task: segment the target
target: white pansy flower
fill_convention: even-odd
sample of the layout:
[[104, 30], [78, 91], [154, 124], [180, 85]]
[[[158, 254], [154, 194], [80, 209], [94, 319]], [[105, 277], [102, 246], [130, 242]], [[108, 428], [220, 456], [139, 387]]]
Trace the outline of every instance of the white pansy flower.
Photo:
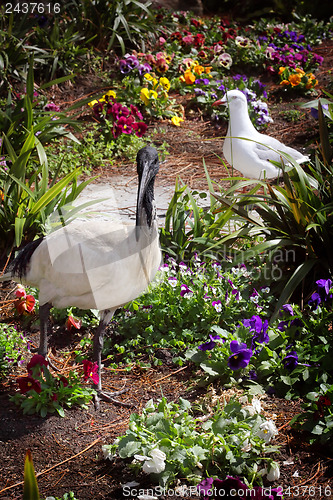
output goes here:
[[273, 462], [267, 474], [267, 479], [270, 481], [277, 481], [280, 477], [280, 471], [279, 466], [277, 462]]
[[[102, 445], [102, 447], [101, 447], [104, 457], [104, 459], [108, 459], [111, 460], [115, 457], [116, 453], [112, 453], [111, 449], [112, 447], [112, 445]], [[116, 442], [113, 444], [117, 444]]]
[[157, 448], [156, 448], [152, 450], [151, 450], [149, 454], [151, 456], [146, 458], [146, 460], [143, 465], [142, 470], [148, 474], [155, 473], [159, 473], [164, 471], [165, 469], [165, 464], [166, 454]]
[[260, 414], [262, 410], [261, 403], [259, 399], [253, 398], [251, 405], [249, 405], [244, 408], [250, 415], [250, 416], [254, 416], [256, 414]]
[[256, 434], [267, 443], [269, 443], [273, 437], [277, 434], [278, 434], [278, 431], [276, 427], [274, 422], [271, 420], [267, 420], [260, 425], [259, 430]]

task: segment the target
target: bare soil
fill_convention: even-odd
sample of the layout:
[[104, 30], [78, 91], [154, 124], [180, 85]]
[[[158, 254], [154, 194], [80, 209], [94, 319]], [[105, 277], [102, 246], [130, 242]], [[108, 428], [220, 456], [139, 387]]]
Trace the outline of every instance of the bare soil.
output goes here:
[[[168, 399], [177, 401], [180, 395], [194, 401], [206, 392], [202, 389], [189, 389], [193, 371], [191, 365], [179, 370], [171, 364], [167, 352], [162, 351], [155, 354], [163, 358], [163, 366], [144, 370], [136, 369], [129, 372], [111, 369], [106, 364], [103, 375], [103, 386], [110, 390], [129, 389], [119, 398], [124, 402], [133, 404], [132, 408], [102, 402], [100, 411], [96, 412], [92, 404], [88, 410], [75, 409], [66, 411], [66, 417], [50, 416], [46, 418], [35, 416], [25, 416], [8, 398], [16, 392], [16, 378], [25, 373], [25, 367], [17, 368], [0, 382], [0, 498], [4, 500], [22, 499], [23, 459], [28, 448], [32, 451], [41, 497], [54, 496], [60, 497], [71, 489], [78, 500], [109, 499], [114, 500], [124, 498], [121, 485], [135, 479], [140, 482], [140, 487], [150, 488], [149, 477], [144, 475], [135, 478], [120, 459], [110, 462], [103, 459], [101, 444], [108, 444], [126, 431], [131, 412], [139, 412], [150, 398], [158, 399], [162, 392]], [[275, 418], [279, 433], [277, 441], [281, 448], [277, 459], [281, 466], [281, 476], [278, 483], [286, 490], [285, 498], [320, 499], [333, 499], [333, 450], [307, 444], [306, 436], [293, 431], [289, 424], [293, 416], [300, 412], [300, 401], [289, 402], [268, 395], [263, 402], [266, 412]], [[159, 173], [159, 183], [174, 183], [178, 174], [191, 188], [206, 189], [206, 185], [202, 163], [204, 157], [212, 179], [219, 181], [230, 174], [216, 155], [222, 157], [222, 138], [226, 131], [226, 124], [219, 129], [214, 128], [211, 122], [194, 110], [191, 120], [187, 120], [177, 129], [164, 121], [158, 124], [164, 131], [159, 138], [161, 142], [166, 141], [169, 145], [169, 154]], [[269, 106], [274, 122], [267, 128], [267, 133], [300, 150], [316, 148], [319, 140], [317, 123], [306, 110], [296, 122], [286, 122], [284, 111], [298, 108], [296, 104], [309, 98], [290, 97], [282, 93], [279, 88], [266, 78], [268, 88], [272, 90]], [[63, 353], [72, 353], [78, 347], [79, 333], [70, 334], [60, 330], [51, 343], [51, 357], [63, 373], [74, 366], [74, 356]], [[97, 89], [96, 82], [84, 77], [75, 82], [75, 88], [52, 90], [59, 102], [70, 102]], [[332, 42], [328, 42], [316, 48], [316, 52], [324, 56], [324, 64], [319, 73], [320, 87], [326, 89], [333, 65]], [[113, 175], [135, 176], [135, 165], [119, 162], [106, 171], [100, 172], [102, 179], [108, 178], [112, 180]], [[14, 322], [11, 312], [0, 303], [2, 321]], [[33, 345], [38, 345], [38, 332], [28, 328], [28, 334]], [[221, 397], [226, 394], [222, 387], [217, 387], [217, 392]], [[11, 289], [2, 288], [2, 297], [7, 296]], [[331, 494], [324, 488], [329, 485], [332, 490]], [[299, 490], [287, 490], [294, 486], [299, 486]], [[177, 497], [162, 496], [170, 500]]]

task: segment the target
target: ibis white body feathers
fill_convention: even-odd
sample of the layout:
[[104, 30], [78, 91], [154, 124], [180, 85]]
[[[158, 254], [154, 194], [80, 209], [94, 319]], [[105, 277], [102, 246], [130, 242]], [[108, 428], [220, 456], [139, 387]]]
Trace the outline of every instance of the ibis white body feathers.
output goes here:
[[98, 221], [76, 221], [50, 234], [44, 238], [33, 254], [26, 272], [21, 281], [25, 284], [39, 288], [39, 305], [49, 303], [58, 308], [73, 306], [83, 309], [97, 309], [101, 311], [120, 307], [140, 295], [147, 287], [154, 277], [161, 263], [161, 253], [159, 245], [157, 222], [153, 220], [151, 228], [142, 225], [139, 229], [139, 236], [137, 240], [137, 227], [133, 224], [112, 223], [96, 220]]

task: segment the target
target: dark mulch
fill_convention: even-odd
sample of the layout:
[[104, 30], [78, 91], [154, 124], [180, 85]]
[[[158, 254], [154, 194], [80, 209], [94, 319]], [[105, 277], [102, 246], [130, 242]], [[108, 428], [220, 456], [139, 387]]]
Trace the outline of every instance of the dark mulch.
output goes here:
[[[129, 416], [134, 411], [140, 411], [150, 398], [158, 399], [162, 394], [170, 400], [178, 400], [180, 395], [191, 400], [203, 393], [202, 389], [188, 391], [189, 382], [193, 374], [190, 367], [177, 372], [177, 368], [170, 365], [166, 353], [161, 353], [165, 363], [159, 368], [127, 371], [104, 369], [103, 383], [106, 388], [119, 390], [124, 386], [130, 390], [119, 397], [124, 401], [133, 404], [132, 408], [103, 403], [98, 413], [91, 404], [88, 410], [74, 409], [66, 412], [66, 418], [51, 416], [45, 419], [35, 416], [24, 416], [8, 398], [16, 391], [15, 378], [23, 372], [23, 368], [16, 370], [2, 381], [0, 399], [0, 499], [21, 499], [24, 455], [27, 449], [32, 450], [41, 496], [61, 496], [72, 489], [79, 500], [106, 499], [123, 499], [121, 485], [135, 479], [122, 461], [109, 462], [103, 460], [101, 445], [112, 441], [126, 431]], [[265, 411], [270, 415], [276, 415], [276, 423], [280, 431], [277, 441], [281, 448], [277, 459], [281, 465], [281, 477], [278, 482], [284, 489], [298, 485], [298, 490], [286, 490], [285, 498], [320, 499], [332, 499], [333, 495], [325, 487], [332, 484], [333, 466], [333, 455], [328, 448], [314, 447], [308, 444], [305, 436], [290, 429], [289, 422], [300, 410], [300, 401], [290, 402], [271, 397], [264, 399]], [[217, 129], [205, 118], [195, 111], [192, 119], [185, 122], [177, 130], [164, 121], [158, 124], [164, 131], [159, 140], [168, 142], [170, 154], [159, 173], [159, 182], [174, 184], [177, 174], [194, 189], [206, 189], [202, 161], [204, 157], [212, 178], [218, 182], [229, 174], [216, 155], [222, 156], [222, 137], [226, 131], [226, 126]], [[318, 140], [318, 124], [305, 110], [298, 122], [286, 122], [283, 112], [290, 109], [298, 109], [296, 104], [309, 98], [291, 98], [267, 80], [273, 91], [269, 104], [274, 123], [269, 126], [267, 133], [298, 149], [316, 147]], [[92, 83], [86, 78], [77, 81], [74, 87], [65, 90], [53, 89], [55, 99], [68, 103], [96, 89], [96, 82]], [[66, 336], [56, 335], [52, 355], [62, 368], [66, 365], [63, 351], [72, 351], [77, 343], [77, 337]], [[333, 64], [332, 44], [328, 42], [315, 50], [325, 57], [325, 64], [321, 70], [320, 78], [323, 86], [327, 85]], [[135, 165], [120, 163], [112, 166], [108, 171], [100, 172], [103, 178], [118, 174], [135, 176]], [[138, 479], [143, 487], [149, 488], [148, 478], [143, 476]], [[38, 334], [31, 332], [32, 342], [38, 344]]]

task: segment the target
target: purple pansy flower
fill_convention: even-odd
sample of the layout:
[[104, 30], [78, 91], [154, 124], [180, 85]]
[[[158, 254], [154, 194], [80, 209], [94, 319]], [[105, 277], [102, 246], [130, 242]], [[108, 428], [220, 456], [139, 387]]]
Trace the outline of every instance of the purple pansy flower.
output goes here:
[[296, 352], [297, 351], [291, 351], [285, 357], [282, 361], [285, 367], [286, 368], [291, 371], [298, 365], [298, 356]]
[[180, 293], [181, 297], [188, 298], [193, 294], [193, 293], [186, 284], [182, 284], [181, 287], [181, 291]]
[[226, 341], [223, 339], [218, 335], [212, 336], [214, 335], [209, 334], [210, 341], [206, 342], [207, 343], [201, 344], [198, 348], [198, 349], [203, 351], [212, 350], [215, 346], [217, 342], [216, 341], [216, 340], [221, 339], [223, 343], [224, 342]]
[[249, 350], [244, 342], [239, 344], [237, 340], [231, 341], [230, 345], [230, 349], [233, 354], [228, 358], [228, 366], [233, 370], [237, 370], [245, 367], [248, 365], [253, 352], [250, 348]]

